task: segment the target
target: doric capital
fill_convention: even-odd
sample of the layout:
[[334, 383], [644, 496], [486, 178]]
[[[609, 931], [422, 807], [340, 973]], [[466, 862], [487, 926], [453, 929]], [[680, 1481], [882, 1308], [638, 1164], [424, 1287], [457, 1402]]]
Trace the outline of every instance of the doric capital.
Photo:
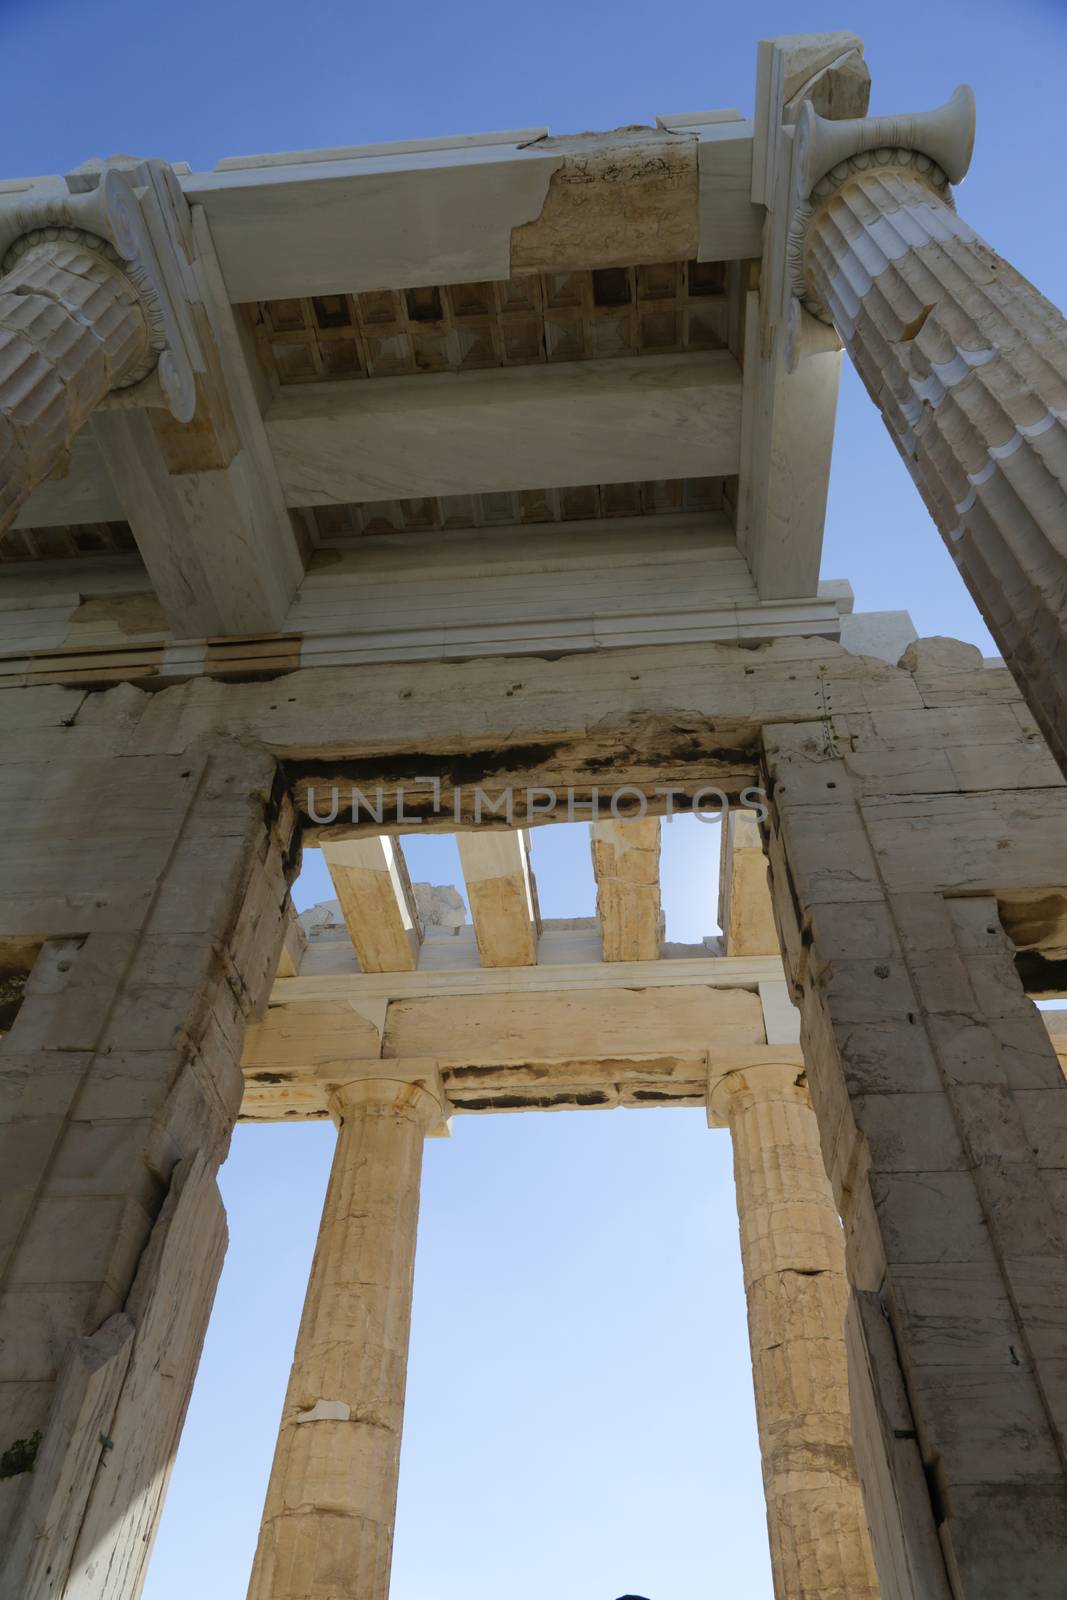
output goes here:
[[197, 410], [195, 373], [200, 365], [197, 340], [189, 310], [192, 237], [187, 205], [172, 168], [163, 162], [116, 157], [103, 162], [90, 162], [67, 177], [67, 193], [52, 191], [16, 197], [0, 207], [0, 271], [6, 276], [29, 257], [71, 245], [94, 252], [110, 269], [120, 271], [141, 305], [149, 331], [147, 357], [121, 378], [123, 388], [149, 379], [144, 403], [166, 406], [178, 421], [188, 422]]
[[809, 1101], [804, 1068], [799, 1049], [783, 1051], [783, 1060], [764, 1062], [727, 1073], [708, 1088], [708, 1122], [711, 1127], [728, 1127], [731, 1119], [741, 1109], [753, 1104], [777, 1101], [794, 1101], [807, 1105]]
[[382, 1062], [383, 1076], [359, 1078], [337, 1086], [330, 1092], [329, 1101], [335, 1120], [342, 1126], [348, 1116], [361, 1110], [371, 1109], [403, 1115], [413, 1114], [426, 1134], [438, 1131], [448, 1116], [447, 1104], [438, 1084], [426, 1077], [387, 1076], [389, 1063]]

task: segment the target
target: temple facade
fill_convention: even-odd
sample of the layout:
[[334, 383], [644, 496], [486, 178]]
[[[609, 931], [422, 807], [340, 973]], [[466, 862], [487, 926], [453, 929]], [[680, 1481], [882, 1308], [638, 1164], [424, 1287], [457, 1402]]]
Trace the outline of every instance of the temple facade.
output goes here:
[[[927, 113], [872, 118], [862, 41], [840, 32], [761, 43], [752, 120], [731, 109], [658, 116], [655, 126], [555, 137], [541, 127], [410, 143], [225, 159], [211, 173], [122, 155], [0, 190], [0, 1600], [133, 1600], [140, 1594], [227, 1241], [216, 1177], [237, 1120], [333, 1119], [338, 1140], [270, 1475], [248, 1600], [388, 1600], [423, 1144], [461, 1115], [696, 1106], [732, 1148], [775, 1600], [1063, 1600], [1067, 1566], [1067, 1036], [1033, 1003], [1067, 991], [1067, 324], [956, 209], [975, 134], [970, 90]], [[820, 570], [841, 357], [853, 361], [1003, 656], [916, 633], [904, 613], [855, 614], [849, 584]], [[665, 941], [658, 873], [661, 818], [715, 807], [722, 818], [720, 937], [690, 948]], [[528, 845], [531, 827], [589, 822], [597, 916], [565, 924], [541, 916]], [[414, 827], [457, 834], [469, 903], [410, 884], [401, 838]], [[289, 892], [305, 848], [322, 850], [338, 899], [297, 919]]]

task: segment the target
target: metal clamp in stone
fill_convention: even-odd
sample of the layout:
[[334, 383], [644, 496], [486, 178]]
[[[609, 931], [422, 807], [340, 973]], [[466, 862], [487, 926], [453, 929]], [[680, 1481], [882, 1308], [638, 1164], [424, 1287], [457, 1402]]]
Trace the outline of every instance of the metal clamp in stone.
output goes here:
[[928, 113], [832, 120], [820, 116], [808, 101], [800, 106], [793, 138], [789, 225], [786, 233], [783, 320], [788, 332], [789, 367], [795, 366], [803, 308], [825, 326], [833, 326], [829, 312], [812, 290], [806, 273], [805, 252], [811, 222], [821, 205], [857, 173], [896, 168], [917, 171], [945, 204], [954, 205], [950, 186], [960, 182], [968, 172], [974, 146], [976, 118], [974, 90], [961, 85], [945, 104]]
[[165, 404], [178, 422], [191, 421], [197, 405], [195, 373], [201, 366], [199, 346], [189, 309], [192, 237], [187, 204], [171, 166], [159, 160], [136, 161], [120, 157], [78, 169], [67, 177], [68, 193], [51, 193], [0, 209], [0, 272], [8, 273], [28, 250], [50, 239], [76, 239], [121, 270], [136, 292], [149, 326], [150, 361], [126, 378], [123, 392], [131, 402], [137, 399], [137, 385], [144, 383], [143, 405]]

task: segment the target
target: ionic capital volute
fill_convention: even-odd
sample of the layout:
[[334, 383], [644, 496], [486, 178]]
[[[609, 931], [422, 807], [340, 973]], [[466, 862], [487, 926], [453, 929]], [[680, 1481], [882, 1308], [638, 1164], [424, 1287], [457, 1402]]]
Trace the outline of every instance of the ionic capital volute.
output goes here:
[[197, 404], [195, 373], [203, 366], [188, 303], [197, 297], [191, 283], [192, 235], [188, 207], [173, 169], [163, 161], [114, 157], [102, 162], [93, 161], [67, 175], [67, 192], [48, 191], [19, 197], [0, 207], [0, 274], [7, 276], [28, 253], [55, 243], [75, 243], [94, 252], [124, 275], [140, 302], [149, 331], [147, 354], [136, 370], [123, 375], [124, 393], [131, 402], [164, 407], [180, 422], [191, 421]]
[[927, 113], [832, 120], [820, 116], [809, 101], [799, 106], [793, 138], [789, 223], [787, 235], [785, 287], [793, 302], [786, 310], [787, 323], [798, 328], [800, 306], [828, 325], [831, 316], [812, 289], [804, 261], [809, 231], [822, 206], [851, 179], [861, 174], [906, 169], [923, 180], [936, 198], [953, 206], [951, 187], [965, 178], [973, 153], [976, 119], [974, 91], [967, 85], [958, 87], [947, 103]]

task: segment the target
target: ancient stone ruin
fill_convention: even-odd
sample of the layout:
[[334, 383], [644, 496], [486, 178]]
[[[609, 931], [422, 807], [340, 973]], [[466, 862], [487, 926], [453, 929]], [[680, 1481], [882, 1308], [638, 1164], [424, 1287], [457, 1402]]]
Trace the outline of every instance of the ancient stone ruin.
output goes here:
[[[0, 1597], [9, 1600], [133, 1600], [140, 1592], [226, 1244], [216, 1173], [237, 1120], [334, 1119], [338, 1142], [251, 1575], [250, 1600], [387, 1600], [423, 1144], [460, 1115], [700, 1105], [733, 1152], [772, 1563], [777, 1600], [1062, 1600], [1067, 1584], [1067, 1046], [1033, 1002], [1067, 991], [1067, 331], [1061, 314], [969, 228], [952, 195], [971, 158], [975, 105], [965, 88], [929, 114], [870, 118], [862, 43], [845, 33], [770, 40], [759, 47], [755, 119], [727, 110], [658, 118], [656, 126], [555, 138], [543, 129], [223, 160], [209, 173], [123, 156], [0, 186], [0, 1114]], [[820, 555], [842, 349], [856, 366], [1004, 658], [915, 632], [904, 613], [854, 614], [848, 583], [820, 578]], [[662, 816], [722, 807], [721, 942], [665, 944], [658, 872]], [[587, 819], [598, 889], [596, 919], [543, 920], [528, 856], [531, 827]], [[399, 837], [414, 826], [457, 833], [468, 897], [411, 887]], [[288, 893], [305, 847], [323, 850], [338, 899], [297, 920]]]

